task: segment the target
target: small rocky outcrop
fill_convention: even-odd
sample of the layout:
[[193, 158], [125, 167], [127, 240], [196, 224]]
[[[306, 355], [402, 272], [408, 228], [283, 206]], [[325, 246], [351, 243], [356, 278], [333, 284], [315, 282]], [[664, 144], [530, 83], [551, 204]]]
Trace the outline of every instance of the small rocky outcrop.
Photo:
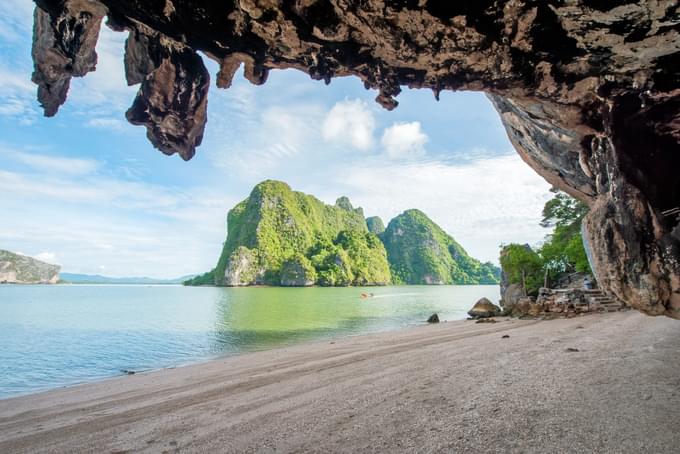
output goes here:
[[439, 323], [440, 321], [440, 320], [437, 313], [433, 313], [427, 320], [427, 323]]
[[289, 287], [300, 287], [313, 286], [317, 279], [316, 272], [309, 260], [302, 255], [299, 255], [284, 262], [281, 268], [281, 281], [279, 285]]
[[468, 315], [473, 318], [479, 319], [493, 317], [501, 314], [501, 308], [494, 304], [486, 298], [482, 298], [477, 301], [470, 311], [468, 311]]
[[26, 256], [3, 250], [0, 250], [0, 284], [56, 284], [59, 279], [60, 266], [51, 264]]

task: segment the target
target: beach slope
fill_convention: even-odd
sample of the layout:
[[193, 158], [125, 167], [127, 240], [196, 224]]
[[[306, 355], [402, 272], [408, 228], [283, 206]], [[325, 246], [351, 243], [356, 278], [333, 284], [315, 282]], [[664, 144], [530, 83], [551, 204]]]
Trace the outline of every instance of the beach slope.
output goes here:
[[680, 442], [680, 322], [666, 318], [652, 318], [633, 311], [546, 321], [503, 321], [493, 324], [452, 322], [248, 354], [185, 367], [116, 378], [110, 380], [0, 401], [0, 452], [353, 452], [676, 452]]

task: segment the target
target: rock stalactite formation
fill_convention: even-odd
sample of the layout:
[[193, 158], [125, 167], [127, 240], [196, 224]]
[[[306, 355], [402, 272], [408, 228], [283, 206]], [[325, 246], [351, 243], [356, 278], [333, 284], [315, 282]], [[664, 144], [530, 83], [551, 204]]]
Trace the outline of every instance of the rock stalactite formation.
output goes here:
[[190, 158], [200, 143], [206, 119], [208, 77], [197, 50], [220, 63], [217, 87], [228, 88], [237, 68], [243, 64], [246, 78], [257, 85], [265, 82], [270, 69], [295, 68], [329, 84], [333, 77], [353, 75], [378, 92], [377, 101], [387, 109], [395, 108], [401, 87], [428, 88], [437, 96], [443, 90], [485, 90], [500, 113], [509, 136], [521, 157], [550, 183], [588, 203], [592, 207], [584, 226], [597, 279], [618, 297], [644, 312], [680, 318], [680, 222], [673, 210], [680, 205], [680, 6], [676, 0], [622, 1], [586, 0], [532, 1], [336, 0], [243, 0], [237, 1], [199, 0], [37, 0], [33, 55], [38, 95], [47, 115], [53, 115], [65, 100], [70, 78], [94, 70], [96, 58], [94, 51], [99, 25], [104, 15], [112, 28], [130, 33], [125, 55], [128, 83], [141, 83], [139, 94], [127, 116], [132, 123], [146, 125], [151, 142], [164, 153]]

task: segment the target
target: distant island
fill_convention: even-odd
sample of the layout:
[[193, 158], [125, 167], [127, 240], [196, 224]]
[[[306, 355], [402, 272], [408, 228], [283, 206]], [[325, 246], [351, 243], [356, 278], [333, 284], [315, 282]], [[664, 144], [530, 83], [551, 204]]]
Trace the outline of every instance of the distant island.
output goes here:
[[369, 286], [395, 284], [498, 284], [501, 270], [491, 263], [483, 263], [469, 256], [462, 246], [423, 213], [415, 209], [408, 210], [391, 220], [386, 227], [380, 217], [365, 218], [362, 208], [354, 208], [347, 197], [340, 197], [333, 206], [325, 204], [316, 197], [292, 190], [285, 182], [267, 180], [255, 186], [249, 197], [229, 211], [227, 221], [227, 237], [217, 264], [213, 270], [186, 281], [185, 285], [247, 286], [254, 285], [289, 286]]
[[162, 279], [146, 277], [110, 277], [106, 276], [60, 272], [61, 266], [47, 263], [25, 255], [4, 250], [0, 250], [0, 284], [83, 284], [136, 285], [177, 285], [195, 277], [195, 275], [188, 275], [172, 279]]
[[34, 258], [0, 249], [0, 284], [56, 284], [59, 279], [60, 266], [47, 263]]
[[196, 276], [188, 275], [173, 279], [161, 279], [146, 277], [111, 277], [99, 275], [94, 275], [70, 273], [65, 272], [60, 274], [60, 278], [59, 283], [72, 284], [98, 284], [121, 285], [166, 285], [181, 284], [187, 280]]

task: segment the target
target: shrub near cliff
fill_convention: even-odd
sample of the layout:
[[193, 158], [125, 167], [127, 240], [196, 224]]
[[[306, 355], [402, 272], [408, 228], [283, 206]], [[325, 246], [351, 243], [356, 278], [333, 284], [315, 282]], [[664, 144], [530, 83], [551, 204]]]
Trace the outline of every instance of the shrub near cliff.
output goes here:
[[381, 237], [386, 248], [394, 282], [409, 284], [496, 284], [499, 280], [499, 269], [490, 263], [482, 263], [468, 255], [460, 245], [422, 212], [415, 209], [411, 209], [392, 219]]

